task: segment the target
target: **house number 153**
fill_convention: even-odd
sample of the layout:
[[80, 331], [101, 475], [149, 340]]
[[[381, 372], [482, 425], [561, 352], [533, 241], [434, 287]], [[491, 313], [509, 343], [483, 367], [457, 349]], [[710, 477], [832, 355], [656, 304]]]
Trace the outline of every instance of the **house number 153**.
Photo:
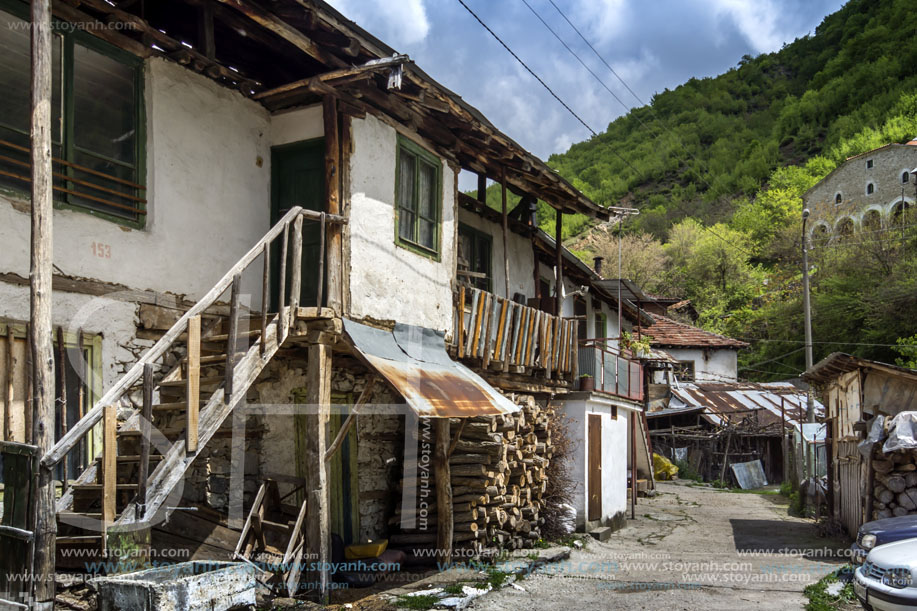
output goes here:
[[111, 259], [111, 246], [107, 244], [93, 242], [91, 245], [91, 250], [94, 256], [98, 258]]

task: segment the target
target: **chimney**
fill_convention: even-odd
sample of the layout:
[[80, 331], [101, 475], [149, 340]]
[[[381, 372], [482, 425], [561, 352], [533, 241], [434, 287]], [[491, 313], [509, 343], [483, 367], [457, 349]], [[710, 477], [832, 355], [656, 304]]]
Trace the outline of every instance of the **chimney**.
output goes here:
[[594, 270], [600, 277], [602, 274], [602, 264], [605, 258], [601, 256], [595, 256], [594, 259]]

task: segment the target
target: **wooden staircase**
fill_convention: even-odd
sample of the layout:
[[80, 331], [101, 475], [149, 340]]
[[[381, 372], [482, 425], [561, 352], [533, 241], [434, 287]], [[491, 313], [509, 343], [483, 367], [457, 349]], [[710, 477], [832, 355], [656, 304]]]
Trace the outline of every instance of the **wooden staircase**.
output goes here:
[[[103, 556], [111, 529], [144, 530], [163, 517], [181, 500], [178, 486], [198, 454], [240, 401], [290, 333], [296, 317], [301, 285], [302, 226], [304, 219], [322, 223], [343, 223], [342, 217], [292, 208], [234, 267], [157, 342], [41, 460], [47, 469], [61, 461], [101, 421], [103, 450], [58, 499], [58, 567], [81, 568]], [[260, 258], [263, 264], [262, 303], [267, 303], [270, 250], [275, 241], [281, 264], [278, 312], [269, 316], [265, 307], [259, 318], [244, 317], [240, 300], [242, 273]], [[228, 291], [230, 295], [228, 315], [216, 301]], [[165, 362], [177, 363], [167, 368]]]

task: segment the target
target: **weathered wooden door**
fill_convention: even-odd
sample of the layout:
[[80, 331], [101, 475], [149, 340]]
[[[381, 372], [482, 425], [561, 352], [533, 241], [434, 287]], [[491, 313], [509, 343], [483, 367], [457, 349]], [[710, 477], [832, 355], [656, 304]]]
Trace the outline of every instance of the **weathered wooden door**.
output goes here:
[[[324, 179], [324, 138], [272, 147], [271, 152], [271, 223], [272, 227], [293, 205], [320, 212], [325, 204]], [[301, 306], [317, 306], [320, 237], [320, 227], [318, 222], [306, 219], [303, 224], [302, 277], [300, 301]], [[280, 267], [280, 251], [278, 243], [272, 251], [271, 277], [273, 309], [277, 309]], [[289, 278], [285, 286], [290, 287]], [[287, 270], [292, 268], [288, 261]]]
[[0, 483], [4, 483], [3, 512], [0, 521], [0, 602], [0, 608], [24, 608], [29, 599], [31, 581], [20, 578], [32, 569], [33, 552], [35, 487], [39, 452], [36, 446], [12, 442], [0, 442]]
[[602, 454], [601, 431], [601, 414], [588, 414], [587, 429], [588, 449], [588, 472], [587, 477], [588, 488], [587, 492], [588, 496], [588, 520], [600, 520], [602, 516], [602, 481], [601, 464]]

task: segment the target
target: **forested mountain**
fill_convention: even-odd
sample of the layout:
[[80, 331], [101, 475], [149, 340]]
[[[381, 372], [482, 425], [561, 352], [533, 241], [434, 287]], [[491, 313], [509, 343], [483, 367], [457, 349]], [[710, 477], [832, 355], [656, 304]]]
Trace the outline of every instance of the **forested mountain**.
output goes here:
[[[636, 206], [642, 213], [624, 227], [625, 276], [640, 279], [645, 290], [692, 299], [701, 314], [699, 325], [750, 341], [752, 348], [740, 354], [741, 377], [768, 380], [792, 377], [804, 369], [800, 255], [802, 194], [847, 157], [890, 142], [905, 142], [917, 135], [917, 17], [913, 0], [853, 0], [825, 19], [814, 34], [787, 44], [778, 52], [740, 59], [737, 67], [718, 77], [692, 80], [609, 124], [607, 131], [550, 158], [549, 163], [598, 203]], [[815, 360], [835, 350], [891, 362], [917, 360], [917, 221], [812, 247]], [[617, 260], [616, 236], [573, 216], [563, 223], [568, 246], [585, 258], [602, 252]], [[542, 205], [541, 226], [553, 233], [553, 213]]]

